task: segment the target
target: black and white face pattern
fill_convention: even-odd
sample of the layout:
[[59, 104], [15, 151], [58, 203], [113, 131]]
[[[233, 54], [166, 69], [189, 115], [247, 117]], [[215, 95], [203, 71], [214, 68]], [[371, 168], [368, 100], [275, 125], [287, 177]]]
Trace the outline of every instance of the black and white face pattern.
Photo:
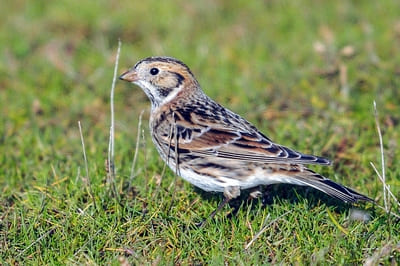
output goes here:
[[150, 100], [153, 108], [155, 108], [171, 100], [185, 87], [186, 87], [192, 83], [198, 84], [190, 70], [187, 66], [178, 60], [166, 57], [150, 57], [138, 62], [132, 69], [136, 74], [136, 78], [133, 82], [142, 88]]

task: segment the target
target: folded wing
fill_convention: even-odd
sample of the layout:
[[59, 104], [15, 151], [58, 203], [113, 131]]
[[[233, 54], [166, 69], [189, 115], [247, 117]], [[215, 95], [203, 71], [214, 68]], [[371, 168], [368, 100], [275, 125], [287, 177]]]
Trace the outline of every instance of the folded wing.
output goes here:
[[310, 164], [314, 164], [329, 165], [331, 162], [327, 159], [312, 155], [307, 155], [274, 143], [252, 126], [250, 124], [246, 131], [233, 125], [223, 125], [223, 128], [220, 123], [209, 124], [202, 124], [197, 121], [195, 123], [191, 123], [186, 120], [176, 120], [171, 132], [177, 132], [178, 138], [170, 137], [164, 137], [164, 142], [170, 143], [171, 149], [175, 150], [175, 142], [177, 139], [179, 152], [198, 154], [236, 160], [266, 163]]

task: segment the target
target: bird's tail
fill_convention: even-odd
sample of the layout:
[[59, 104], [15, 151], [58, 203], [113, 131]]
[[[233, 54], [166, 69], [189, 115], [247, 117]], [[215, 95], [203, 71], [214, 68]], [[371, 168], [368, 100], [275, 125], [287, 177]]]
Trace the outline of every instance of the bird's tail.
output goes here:
[[345, 202], [352, 203], [359, 201], [369, 201], [374, 202], [374, 200], [351, 189], [347, 187], [334, 182], [313, 171], [308, 169], [304, 169], [299, 175], [295, 177], [297, 181], [305, 185], [310, 186], [323, 192], [331, 196], [339, 199]]

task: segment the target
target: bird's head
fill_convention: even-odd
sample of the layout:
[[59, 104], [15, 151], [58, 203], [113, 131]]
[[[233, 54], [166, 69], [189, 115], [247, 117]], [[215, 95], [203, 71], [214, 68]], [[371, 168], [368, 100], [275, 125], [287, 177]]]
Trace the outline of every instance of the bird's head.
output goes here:
[[153, 108], [160, 106], [174, 99], [181, 91], [200, 90], [199, 84], [190, 70], [185, 64], [178, 60], [168, 57], [150, 57], [140, 61], [133, 67], [124, 73], [119, 78], [122, 80], [133, 83], [141, 87], [150, 100]]

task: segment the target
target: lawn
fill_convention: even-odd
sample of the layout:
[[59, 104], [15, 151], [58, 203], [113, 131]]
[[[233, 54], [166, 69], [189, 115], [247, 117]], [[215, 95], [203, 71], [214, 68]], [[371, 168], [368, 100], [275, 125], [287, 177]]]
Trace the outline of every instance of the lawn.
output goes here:
[[[197, 1], [76, 1], [22, 1], [3, 2], [0, 14], [0, 173], [0, 264], [110, 264], [114, 265], [213, 264], [245, 265], [254, 264], [390, 264], [400, 261], [400, 242], [399, 205], [391, 197], [388, 205], [391, 215], [381, 208], [385, 206], [383, 185], [370, 162], [382, 173], [381, 155], [373, 102], [377, 107], [377, 117], [382, 133], [386, 181], [395, 197], [400, 197], [400, 15], [400, 1], [274, 1], [213, 0]], [[378, 204], [364, 203], [347, 205], [309, 188], [285, 185], [276, 185], [265, 188], [262, 198], [251, 200], [246, 192], [201, 229], [195, 225], [211, 213], [222, 199], [221, 195], [202, 192], [166, 169], [150, 139], [148, 124], [150, 104], [141, 88], [117, 80], [115, 90], [115, 179], [107, 171], [110, 124], [110, 93], [119, 38], [122, 43], [118, 73], [122, 73], [142, 58], [153, 55], [174, 56], [189, 65], [207, 94], [230, 109], [244, 116], [274, 141], [300, 151], [328, 157], [334, 162], [332, 167], [311, 166], [313, 170], [375, 199]], [[87, 165], [85, 161], [78, 122], [81, 126]], [[366, 219], [354, 218], [358, 212]]]

